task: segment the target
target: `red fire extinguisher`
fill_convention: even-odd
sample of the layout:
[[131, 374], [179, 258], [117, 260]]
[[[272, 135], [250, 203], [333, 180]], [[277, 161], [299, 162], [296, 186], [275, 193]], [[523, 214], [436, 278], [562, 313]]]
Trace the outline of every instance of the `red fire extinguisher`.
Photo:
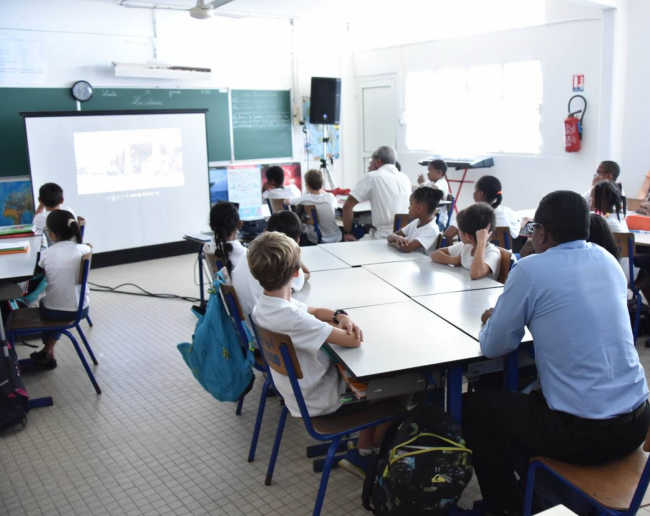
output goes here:
[[[575, 95], [569, 100], [568, 107], [569, 114], [564, 121], [565, 141], [565, 148], [566, 152], [578, 152], [581, 147], [581, 142], [583, 129], [582, 122], [586, 113], [587, 107], [587, 100], [581, 95]], [[582, 99], [584, 102], [584, 106], [583, 110], [571, 112], [571, 102], [577, 97]], [[577, 115], [581, 113], [583, 114], [578, 119]]]

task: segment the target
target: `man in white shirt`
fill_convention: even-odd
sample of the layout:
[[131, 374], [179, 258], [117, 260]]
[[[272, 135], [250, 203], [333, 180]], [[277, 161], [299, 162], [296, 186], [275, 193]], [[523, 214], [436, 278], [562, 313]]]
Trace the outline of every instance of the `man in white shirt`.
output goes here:
[[344, 205], [343, 212], [344, 240], [349, 241], [358, 240], [352, 234], [353, 208], [357, 203], [369, 200], [371, 205], [371, 212], [373, 229], [363, 238], [374, 239], [386, 239], [392, 232], [395, 213], [408, 213], [411, 186], [410, 181], [406, 175], [398, 171], [395, 166], [396, 158], [396, 151], [390, 146], [381, 146], [373, 154], [368, 168], [368, 172], [364, 177], [351, 191], [349, 196]]

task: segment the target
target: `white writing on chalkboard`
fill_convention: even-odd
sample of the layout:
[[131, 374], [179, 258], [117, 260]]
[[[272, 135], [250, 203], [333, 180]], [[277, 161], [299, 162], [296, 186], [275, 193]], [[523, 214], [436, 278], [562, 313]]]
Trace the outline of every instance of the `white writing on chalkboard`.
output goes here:
[[290, 127], [291, 123], [290, 116], [288, 113], [267, 113], [263, 114], [249, 113], [233, 113], [233, 129], [276, 129]]

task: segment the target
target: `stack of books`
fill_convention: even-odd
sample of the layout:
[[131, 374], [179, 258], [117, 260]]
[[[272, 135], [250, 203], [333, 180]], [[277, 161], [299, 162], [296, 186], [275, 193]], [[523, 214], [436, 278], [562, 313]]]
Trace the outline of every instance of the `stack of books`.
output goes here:
[[24, 241], [16, 240], [17, 241], [12, 240], [12, 241], [4, 243], [0, 243], [0, 255], [15, 254], [22, 253], [26, 253], [29, 248], [29, 241], [25, 240]]
[[4, 226], [0, 227], [0, 239], [11, 238], [26, 238], [35, 236], [35, 229], [33, 224], [20, 224], [22, 225]]

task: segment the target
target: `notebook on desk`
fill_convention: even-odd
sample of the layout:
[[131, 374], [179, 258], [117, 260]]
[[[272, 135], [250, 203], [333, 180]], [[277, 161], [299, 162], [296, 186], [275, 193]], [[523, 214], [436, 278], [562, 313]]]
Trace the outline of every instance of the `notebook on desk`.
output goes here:
[[6, 243], [0, 243], [0, 255], [26, 253], [29, 248], [29, 241], [14, 241]]

